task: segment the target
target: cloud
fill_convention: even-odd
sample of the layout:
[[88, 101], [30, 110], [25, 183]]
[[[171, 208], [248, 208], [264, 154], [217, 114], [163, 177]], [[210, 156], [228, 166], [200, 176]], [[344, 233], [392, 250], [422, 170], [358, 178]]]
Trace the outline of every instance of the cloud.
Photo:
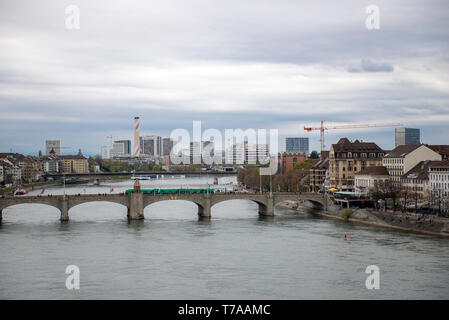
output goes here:
[[348, 72], [356, 73], [363, 72], [391, 72], [395, 71], [393, 65], [386, 63], [382, 63], [374, 62], [368, 59], [362, 59], [360, 63], [360, 68], [356, 67], [352, 67], [348, 68]]
[[[2, 0], [0, 7], [0, 152], [16, 145], [26, 146], [21, 152], [36, 152], [47, 138], [62, 138], [64, 144], [97, 154], [107, 135], [112, 134], [118, 138], [131, 138], [132, 118], [140, 114], [143, 129], [150, 134], [168, 134], [174, 128], [191, 128], [191, 120], [201, 120], [208, 128], [279, 128], [284, 134], [303, 135], [302, 124], [318, 123], [322, 119], [329, 122], [342, 123], [381, 121], [407, 122], [416, 126], [433, 127], [435, 140], [443, 138], [449, 126], [449, 49], [449, 21], [446, 17], [447, 2], [438, 0], [424, 1], [413, 0], [377, 1], [381, 14], [381, 30], [367, 31], [365, 6], [356, 0], [310, 2], [283, 0], [213, 1], [209, 0], [137, 1], [93, 1], [79, 0], [81, 30], [65, 30], [65, 6], [73, 3], [66, 1]], [[380, 131], [368, 131], [375, 140]]]

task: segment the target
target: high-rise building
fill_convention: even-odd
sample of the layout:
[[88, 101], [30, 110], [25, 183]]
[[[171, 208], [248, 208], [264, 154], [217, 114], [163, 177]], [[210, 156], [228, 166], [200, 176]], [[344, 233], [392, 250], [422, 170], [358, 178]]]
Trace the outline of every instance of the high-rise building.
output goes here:
[[170, 153], [172, 149], [174, 144], [174, 140], [170, 138], [163, 138], [162, 141], [162, 155], [165, 156], [170, 156]]
[[60, 140], [46, 140], [46, 155], [54, 154], [59, 155], [61, 155], [60, 148]]
[[[131, 153], [131, 141], [129, 140], [117, 140], [119, 141], [114, 141], [114, 145], [117, 144], [122, 144], [123, 146], [123, 150], [121, 154], [122, 155], [130, 155]], [[122, 147], [117, 146], [117, 148], [120, 148], [120, 151]], [[114, 146], [113, 147], [114, 149]]]
[[[198, 142], [190, 142], [189, 149], [190, 147], [190, 163], [193, 164], [198, 164], [203, 163], [203, 159], [202, 157], [203, 153], [210, 151], [209, 152], [209, 156], [213, 156], [214, 152], [213, 147], [214, 149], [213, 142], [209, 141], [202, 141], [201, 143], [197, 141]], [[205, 148], [208, 147], [207, 149]]]
[[139, 117], [135, 117], [134, 120], [134, 156], [137, 157], [139, 156], [141, 151], [140, 138], [140, 119]]
[[225, 164], [258, 164], [265, 164], [269, 162], [269, 149], [268, 144], [249, 144], [248, 141], [236, 143], [226, 150], [225, 157]]
[[162, 138], [159, 136], [144, 136], [140, 137], [140, 147], [141, 153], [146, 155], [153, 156], [161, 156], [162, 154]]
[[121, 156], [125, 155], [125, 145], [122, 143], [114, 142], [112, 148], [112, 156]]
[[397, 147], [403, 145], [412, 145], [419, 144], [420, 142], [420, 129], [410, 128], [405, 128], [401, 127], [399, 128], [395, 128], [395, 147]]
[[286, 147], [286, 152], [289, 153], [304, 153], [309, 156], [309, 138], [307, 137], [288, 137], [285, 139]]
[[101, 151], [101, 158], [104, 159], [110, 159], [111, 157], [112, 148], [109, 146], [102, 146]]

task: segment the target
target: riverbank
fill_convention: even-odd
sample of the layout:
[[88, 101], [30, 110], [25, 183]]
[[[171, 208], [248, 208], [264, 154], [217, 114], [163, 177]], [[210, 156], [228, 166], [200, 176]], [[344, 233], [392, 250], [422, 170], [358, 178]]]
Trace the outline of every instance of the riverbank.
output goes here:
[[449, 218], [441, 217], [433, 215], [414, 213], [406, 213], [394, 211], [381, 211], [370, 209], [351, 209], [352, 213], [346, 218], [340, 216], [345, 209], [335, 205], [329, 206], [328, 211], [319, 210], [307, 203], [299, 203], [295, 201], [289, 201], [282, 204], [283, 208], [298, 210], [306, 208], [309, 213], [320, 216], [337, 220], [368, 225], [424, 234], [434, 235], [449, 238]]
[[360, 209], [358, 210], [354, 210], [350, 218], [344, 218], [337, 214], [331, 214], [328, 212], [314, 212], [316, 215], [338, 220], [349, 222], [356, 223], [405, 231], [438, 236], [449, 238], [449, 219], [440, 217], [424, 215], [422, 218], [420, 214], [415, 216], [410, 216], [410, 213], [406, 214], [398, 214], [394, 212], [386, 212], [382, 220], [376, 217], [376, 215], [382, 215], [382, 212], [368, 212], [365, 210]]
[[[48, 181], [44, 182], [37, 182], [29, 184], [23, 185], [21, 186], [27, 191], [31, 191], [38, 188], [45, 187], [49, 187], [59, 185], [59, 183], [57, 182], [51, 181], [52, 182]], [[5, 188], [1, 190], [0, 191], [0, 195], [5, 195], [13, 193], [18, 187], [19, 186], [13, 186], [11, 187]]]

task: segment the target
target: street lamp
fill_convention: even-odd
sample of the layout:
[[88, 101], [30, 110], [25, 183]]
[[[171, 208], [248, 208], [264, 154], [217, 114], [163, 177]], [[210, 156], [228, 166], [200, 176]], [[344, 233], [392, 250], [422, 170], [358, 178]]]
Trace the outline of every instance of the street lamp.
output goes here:
[[270, 173], [269, 177], [270, 175], [270, 197], [272, 197], [272, 176]]

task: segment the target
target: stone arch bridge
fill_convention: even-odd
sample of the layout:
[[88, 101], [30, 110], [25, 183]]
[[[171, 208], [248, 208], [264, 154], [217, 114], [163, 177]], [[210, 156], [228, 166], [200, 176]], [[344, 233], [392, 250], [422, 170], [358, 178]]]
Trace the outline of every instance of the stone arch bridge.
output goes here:
[[88, 195], [32, 196], [6, 197], [0, 199], [0, 221], [2, 218], [2, 210], [13, 205], [27, 203], [34, 203], [50, 205], [60, 210], [60, 220], [65, 221], [69, 220], [69, 210], [75, 206], [84, 203], [98, 201], [103, 201], [121, 204], [127, 207], [128, 217], [130, 220], [144, 219], [144, 208], [153, 203], [169, 200], [184, 200], [194, 202], [198, 207], [198, 215], [201, 217], [210, 218], [211, 214], [211, 208], [216, 204], [225, 201], [239, 199], [243, 199], [252, 201], [258, 204], [259, 214], [266, 216], [274, 216], [274, 207], [278, 204], [287, 200], [308, 200], [320, 206], [327, 211], [328, 199], [323, 194], [309, 193], [286, 193], [276, 192], [271, 194], [233, 193], [196, 194], [162, 195], [154, 195], [138, 193], [132, 193], [129, 195], [120, 194], [100, 195]]

